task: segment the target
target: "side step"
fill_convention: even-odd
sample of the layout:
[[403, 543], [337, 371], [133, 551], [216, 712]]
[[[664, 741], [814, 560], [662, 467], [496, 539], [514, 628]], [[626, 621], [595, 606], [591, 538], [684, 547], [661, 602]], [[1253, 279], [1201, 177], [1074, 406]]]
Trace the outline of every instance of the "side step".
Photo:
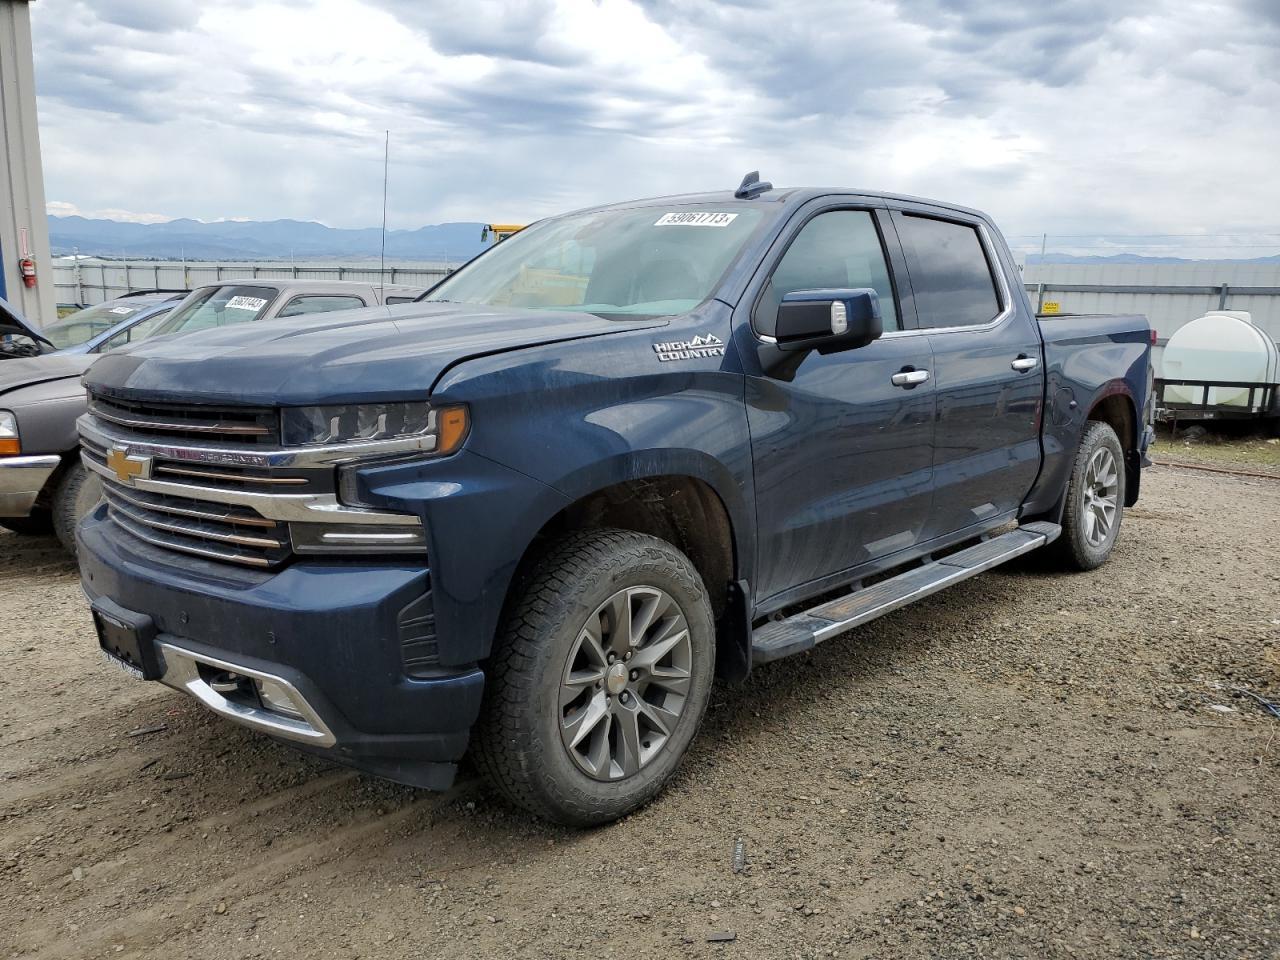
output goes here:
[[811, 648], [823, 641], [992, 568], [1006, 561], [1053, 542], [1062, 531], [1059, 525], [1043, 521], [1036, 521], [866, 588], [824, 603], [783, 620], [770, 622], [753, 631], [752, 654], [754, 663], [770, 662]]

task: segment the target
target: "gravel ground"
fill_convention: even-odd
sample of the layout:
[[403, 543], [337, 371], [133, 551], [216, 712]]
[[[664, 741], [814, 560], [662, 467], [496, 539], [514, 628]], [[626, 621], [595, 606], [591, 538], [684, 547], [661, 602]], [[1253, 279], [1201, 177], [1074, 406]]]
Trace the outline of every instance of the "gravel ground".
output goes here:
[[[581, 833], [549, 827], [508, 809], [471, 778], [446, 796], [418, 792], [331, 767], [214, 717], [179, 694], [133, 681], [99, 661], [73, 570], [49, 540], [0, 536], [0, 956], [43, 957], [875, 957], [1280, 957], [1280, 721], [1224, 687], [1243, 686], [1280, 701], [1280, 482], [1155, 467], [1110, 565], [1089, 575], [1056, 576], [1031, 559], [961, 585], [716, 693], [703, 732], [670, 789], [648, 808], [612, 827]], [[736, 840], [745, 842], [745, 870], [732, 870]]]

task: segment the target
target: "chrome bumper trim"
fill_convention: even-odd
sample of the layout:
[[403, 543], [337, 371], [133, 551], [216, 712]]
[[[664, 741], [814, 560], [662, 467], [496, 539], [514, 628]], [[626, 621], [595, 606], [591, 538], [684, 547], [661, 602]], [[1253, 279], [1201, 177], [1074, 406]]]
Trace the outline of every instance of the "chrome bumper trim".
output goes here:
[[[159, 647], [166, 667], [160, 682], [173, 688], [190, 694], [211, 710], [233, 721], [275, 736], [323, 747], [333, 746], [337, 738], [315, 710], [294, 686], [279, 676], [245, 667], [236, 663], [193, 652], [162, 641]], [[257, 680], [266, 680], [278, 685], [297, 708], [302, 717], [296, 718], [262, 708], [250, 706], [231, 700], [200, 677], [198, 670], [199, 663]]]
[[61, 456], [55, 455], [0, 457], [0, 517], [24, 517], [29, 516], [36, 500], [43, 489], [48, 479], [61, 463]]

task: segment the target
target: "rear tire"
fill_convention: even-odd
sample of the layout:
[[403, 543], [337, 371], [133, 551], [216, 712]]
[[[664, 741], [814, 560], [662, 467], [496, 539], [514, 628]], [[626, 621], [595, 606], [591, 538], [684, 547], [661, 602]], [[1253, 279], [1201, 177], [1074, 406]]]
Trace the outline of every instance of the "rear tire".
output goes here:
[[709, 699], [714, 673], [715, 636], [711, 609], [702, 579], [686, 556], [662, 539], [627, 531], [607, 529], [574, 533], [553, 546], [523, 586], [494, 647], [487, 669], [485, 704], [473, 740], [473, 753], [479, 770], [509, 801], [547, 819], [573, 826], [588, 826], [616, 820], [651, 800], [677, 768], [697, 730]]
[[22, 536], [36, 536], [47, 535], [53, 532], [53, 525], [51, 516], [48, 510], [36, 510], [26, 517], [6, 517], [0, 518], [0, 526]]
[[75, 462], [66, 471], [60, 480], [53, 496], [52, 517], [54, 531], [63, 547], [74, 556], [77, 552], [75, 533], [77, 525], [97, 504], [103, 497], [101, 482], [97, 475], [89, 473], [80, 462]]
[[1111, 425], [1091, 420], [1081, 440], [1067, 487], [1061, 537], [1051, 546], [1058, 560], [1071, 570], [1086, 571], [1099, 567], [1109, 559], [1117, 542], [1124, 509], [1126, 479], [1123, 448]]

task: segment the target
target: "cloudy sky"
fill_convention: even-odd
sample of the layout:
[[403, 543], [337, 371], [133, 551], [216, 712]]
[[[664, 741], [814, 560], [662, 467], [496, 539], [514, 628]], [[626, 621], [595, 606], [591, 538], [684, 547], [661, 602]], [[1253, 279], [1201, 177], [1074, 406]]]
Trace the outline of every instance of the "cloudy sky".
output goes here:
[[780, 185], [836, 184], [939, 197], [990, 210], [1018, 248], [1047, 231], [1052, 249], [1249, 256], [1280, 253], [1280, 0], [1051, 0], [1022, 4], [994, 0], [457, 0], [38, 0], [32, 7], [46, 190], [52, 212], [144, 219], [293, 218], [364, 227], [380, 219], [383, 130], [391, 130], [390, 225], [409, 228], [446, 220], [517, 221], [601, 201], [734, 185], [751, 168]]

